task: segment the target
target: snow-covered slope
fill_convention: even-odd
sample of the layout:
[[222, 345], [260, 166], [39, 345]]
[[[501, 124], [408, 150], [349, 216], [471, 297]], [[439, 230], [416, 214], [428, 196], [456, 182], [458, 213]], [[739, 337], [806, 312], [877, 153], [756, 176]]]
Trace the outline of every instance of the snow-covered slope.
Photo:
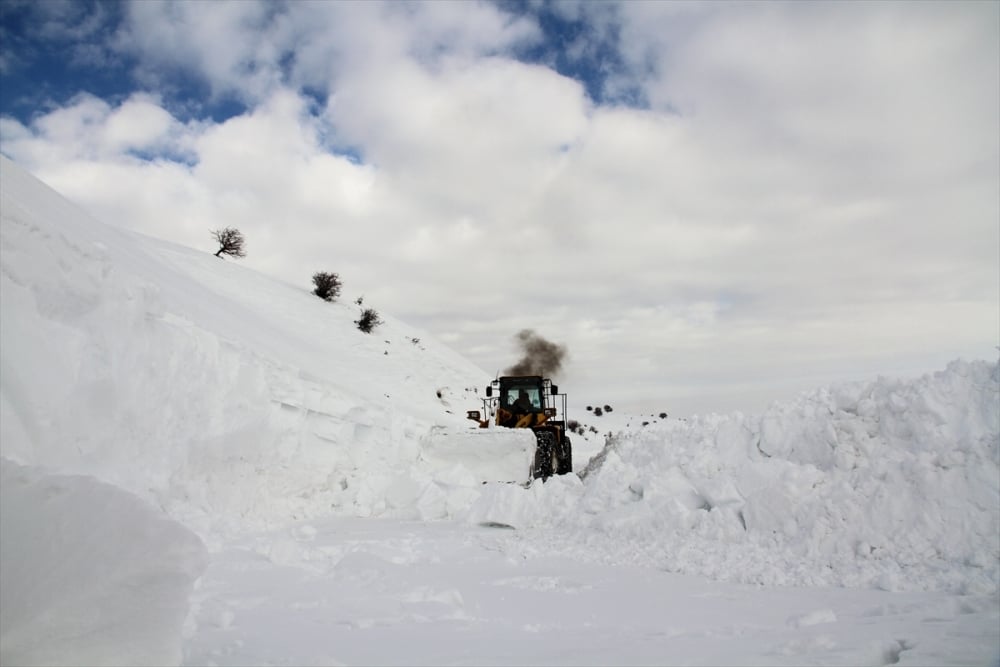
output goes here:
[[285, 285], [205, 252], [180, 247], [108, 227], [83, 212], [4, 158], [2, 164], [2, 416], [2, 457], [65, 472], [90, 474], [156, 503], [206, 537], [334, 511], [360, 515], [424, 512], [435, 518], [447, 515], [447, 501], [424, 473], [414, 472], [421, 440], [432, 426], [471, 427], [463, 412], [478, 405], [475, 390], [489, 381], [483, 372], [428, 337], [383, 313], [385, 323], [368, 336], [354, 326], [360, 309], [349, 299], [327, 304], [306, 289], [312, 272], [334, 267], [303, 267], [303, 287]]

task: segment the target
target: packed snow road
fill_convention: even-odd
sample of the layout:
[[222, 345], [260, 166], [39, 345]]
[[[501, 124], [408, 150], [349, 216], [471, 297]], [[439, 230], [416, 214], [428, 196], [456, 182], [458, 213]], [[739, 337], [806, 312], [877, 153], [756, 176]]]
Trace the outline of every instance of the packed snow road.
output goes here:
[[989, 596], [961, 596], [938, 593], [893, 593], [871, 590], [763, 587], [719, 583], [644, 567], [591, 563], [588, 559], [537, 553], [538, 536], [526, 531], [465, 525], [458, 523], [339, 518], [305, 524], [235, 542], [214, 557], [193, 596], [193, 609], [185, 634], [184, 665], [495, 664], [908, 665], [924, 664], [983, 665], [995, 663], [996, 605]]

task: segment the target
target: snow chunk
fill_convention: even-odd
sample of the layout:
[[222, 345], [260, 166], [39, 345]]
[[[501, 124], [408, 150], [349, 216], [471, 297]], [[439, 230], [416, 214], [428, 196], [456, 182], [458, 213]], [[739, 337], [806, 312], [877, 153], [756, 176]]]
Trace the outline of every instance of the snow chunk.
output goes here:
[[0, 664], [35, 665], [79, 664], [98, 665], [178, 664], [181, 659], [181, 636], [192, 586], [207, 564], [205, 547], [194, 534], [129, 493], [88, 477], [53, 475], [0, 458], [0, 646]]
[[834, 611], [830, 609], [821, 609], [789, 618], [788, 625], [798, 628], [837, 622], [837, 617]]

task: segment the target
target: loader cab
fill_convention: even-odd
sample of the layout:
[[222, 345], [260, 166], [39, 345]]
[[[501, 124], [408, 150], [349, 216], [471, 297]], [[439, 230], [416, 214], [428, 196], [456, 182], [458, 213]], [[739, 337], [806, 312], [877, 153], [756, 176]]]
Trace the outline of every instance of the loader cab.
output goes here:
[[[497, 391], [500, 407], [515, 413], [542, 412], [545, 406], [544, 387], [543, 378], [536, 376], [500, 377], [494, 384]], [[487, 387], [487, 396], [492, 395], [492, 387]]]
[[[478, 422], [481, 428], [487, 428], [491, 417], [496, 416], [496, 425], [508, 427], [527, 427], [536, 428], [544, 424], [562, 427], [564, 421], [557, 421], [557, 415], [566, 415], [566, 394], [559, 394], [558, 387], [549, 380], [539, 376], [503, 376], [492, 381], [486, 388], [486, 396], [483, 400], [483, 414], [476, 410], [467, 412], [468, 419]], [[525, 420], [520, 417], [532, 416]]]

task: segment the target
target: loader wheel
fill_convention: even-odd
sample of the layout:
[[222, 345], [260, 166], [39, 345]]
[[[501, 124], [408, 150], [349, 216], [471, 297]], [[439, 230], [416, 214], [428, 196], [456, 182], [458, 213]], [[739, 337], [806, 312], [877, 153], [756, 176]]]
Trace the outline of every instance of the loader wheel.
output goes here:
[[551, 476], [556, 468], [554, 459], [556, 455], [555, 439], [554, 434], [549, 431], [536, 431], [536, 449], [532, 474], [532, 478], [540, 478], [544, 480]]
[[557, 475], [569, 474], [573, 472], [572, 457], [572, 450], [570, 438], [564, 436], [562, 444], [558, 448], [558, 453], [556, 471]]

